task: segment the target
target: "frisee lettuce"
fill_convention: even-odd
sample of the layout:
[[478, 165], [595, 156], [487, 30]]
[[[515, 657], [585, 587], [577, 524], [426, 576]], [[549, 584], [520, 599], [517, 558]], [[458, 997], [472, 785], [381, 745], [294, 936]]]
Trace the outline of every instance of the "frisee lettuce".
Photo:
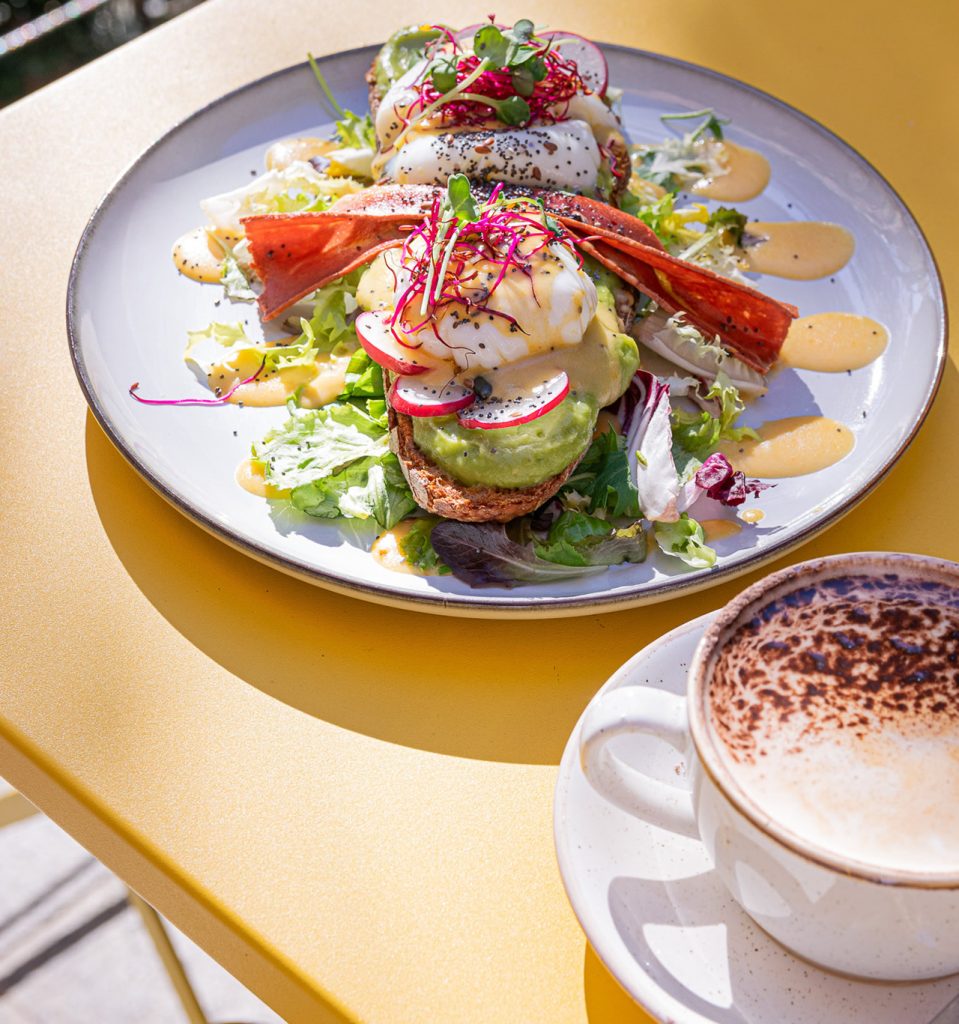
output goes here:
[[715, 402], [718, 407], [718, 415], [713, 415], [707, 410], [693, 412], [678, 408], [673, 408], [672, 423], [673, 445], [702, 461], [717, 448], [720, 442], [725, 440], [738, 441], [748, 438], [758, 438], [757, 432], [747, 427], [734, 427], [734, 422], [745, 409], [738, 390], [723, 371], [719, 371], [713, 384], [703, 397], [707, 401]]
[[736, 248], [740, 245], [747, 217], [735, 209], [723, 207], [710, 211], [705, 204], [696, 203], [676, 208], [674, 194], [668, 193], [651, 202], [640, 202], [634, 194], [630, 212], [649, 226], [656, 233], [670, 254], [694, 263], [734, 280], [744, 281], [740, 254]]
[[723, 135], [722, 126], [730, 122], [726, 119], [718, 117], [712, 109], [693, 112], [662, 115], [661, 120], [666, 121], [705, 117], [704, 121], [694, 130], [679, 137], [668, 138], [655, 145], [644, 144], [633, 147], [633, 169], [639, 176], [673, 193], [690, 188], [701, 179], [718, 177], [727, 172], [723, 159]]
[[262, 363], [265, 372], [278, 371], [291, 367], [309, 365], [315, 361], [318, 353], [316, 347], [307, 340], [298, 340], [289, 344], [257, 343], [248, 337], [241, 322], [233, 324], [214, 322], [203, 329], [189, 332], [183, 359], [206, 378], [213, 374], [230, 370], [245, 374], [253, 373]]
[[309, 320], [301, 319], [302, 336], [309, 339], [319, 350], [339, 355], [354, 350], [358, 344], [353, 321], [358, 308], [355, 296], [358, 285], [365, 268], [361, 268], [317, 290], [313, 297], [313, 311]]
[[233, 301], [252, 302], [256, 300], [256, 295], [250, 286], [249, 279], [233, 254], [227, 253], [224, 257], [222, 263], [221, 280], [226, 298]]
[[330, 178], [321, 174], [307, 161], [295, 161], [284, 169], [267, 171], [243, 187], [204, 199], [200, 205], [212, 224], [218, 231], [239, 235], [243, 231], [241, 219], [247, 216], [270, 213], [282, 213], [324, 210], [342, 196], [360, 191], [363, 186], [349, 177]]
[[687, 322], [683, 311], [664, 320], [664, 313], [657, 311], [637, 320], [632, 331], [633, 337], [643, 345], [681, 368], [709, 381], [714, 380], [723, 371], [741, 392], [754, 395], [764, 394], [767, 390], [765, 377], [726, 351], [721, 345], [717, 337], [710, 341], [693, 325]]

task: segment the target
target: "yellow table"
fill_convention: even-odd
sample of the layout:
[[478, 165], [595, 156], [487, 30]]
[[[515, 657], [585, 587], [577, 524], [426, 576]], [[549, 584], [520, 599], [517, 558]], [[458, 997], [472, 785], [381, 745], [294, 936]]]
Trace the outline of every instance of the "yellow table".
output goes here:
[[[591, 954], [564, 897], [551, 846], [551, 797], [561, 746], [592, 692], [634, 651], [666, 630], [729, 599], [738, 582], [660, 606], [600, 617], [537, 623], [475, 622], [390, 610], [316, 590], [244, 557], [196, 528], [149, 489], [116, 453], [87, 412], [68, 358], [62, 310], [74, 245], [92, 208], [125, 165], [153, 139], [195, 108], [253, 78], [302, 59], [305, 48], [327, 52], [376, 41], [401, 22], [482, 19], [489, 5], [353, 0], [341, 7], [302, 0], [214, 0], [0, 114], [2, 329], [3, 646], [0, 691], [0, 772], [290, 1021], [600, 1024], [646, 1021]], [[707, 64], [774, 93], [828, 124], [869, 158], [904, 196], [927, 232], [954, 296], [959, 267], [959, 206], [949, 191], [959, 165], [954, 64], [941, 47], [959, 31], [950, 0], [922, 4], [681, 0], [659, 5], [612, 0], [532, 0], [496, 11], [506, 21], [520, 16]], [[954, 361], [920, 438], [870, 500], [794, 558], [853, 549], [903, 549], [957, 558], [959, 379]]]

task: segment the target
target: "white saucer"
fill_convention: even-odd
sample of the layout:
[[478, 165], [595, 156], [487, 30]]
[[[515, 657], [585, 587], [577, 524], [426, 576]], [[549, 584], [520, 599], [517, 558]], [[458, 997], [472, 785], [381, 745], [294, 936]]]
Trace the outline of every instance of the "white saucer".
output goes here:
[[[852, 981], [825, 972], [795, 958], [754, 925], [726, 893], [700, 843], [634, 819], [603, 799], [583, 777], [578, 758], [579, 723], [564, 751], [555, 797], [554, 832], [560, 870], [573, 908], [595, 952], [628, 993], [657, 1019], [679, 1024], [927, 1024], [959, 991], [959, 976], [936, 982], [889, 985]], [[674, 630], [636, 655], [607, 682], [599, 693], [626, 685], [649, 685], [677, 693], [685, 693], [687, 665], [710, 616], [704, 616]], [[682, 784], [683, 766], [674, 750], [659, 741], [635, 735], [614, 740], [616, 756], [666, 782]]]

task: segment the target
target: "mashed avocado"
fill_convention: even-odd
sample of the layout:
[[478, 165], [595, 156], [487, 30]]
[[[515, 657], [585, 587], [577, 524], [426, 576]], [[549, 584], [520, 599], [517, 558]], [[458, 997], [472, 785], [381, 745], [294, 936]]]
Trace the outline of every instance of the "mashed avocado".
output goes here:
[[389, 87], [424, 56], [426, 44], [441, 34], [438, 30], [428, 26], [409, 26], [399, 30], [390, 37], [378, 53], [374, 62], [374, 71], [377, 88], [381, 95], [385, 93]]
[[463, 484], [519, 488], [535, 485], [558, 473], [581, 454], [590, 442], [599, 409], [622, 396], [639, 364], [638, 348], [632, 338], [619, 332], [612, 289], [619, 279], [596, 274], [590, 269], [599, 297], [599, 308], [580, 344], [552, 353], [551, 358], [570, 375], [571, 392], [556, 409], [524, 425], [487, 430], [462, 428], [455, 417], [413, 419], [414, 440], [419, 448], [435, 463]]
[[483, 485], [506, 488], [523, 488], [539, 483], [558, 473], [581, 454], [590, 442], [596, 419], [597, 407], [589, 397], [575, 396], [571, 393], [557, 408], [526, 424], [490, 430], [463, 428], [455, 417], [413, 419], [414, 439], [417, 445], [435, 463], [456, 479], [467, 485]]

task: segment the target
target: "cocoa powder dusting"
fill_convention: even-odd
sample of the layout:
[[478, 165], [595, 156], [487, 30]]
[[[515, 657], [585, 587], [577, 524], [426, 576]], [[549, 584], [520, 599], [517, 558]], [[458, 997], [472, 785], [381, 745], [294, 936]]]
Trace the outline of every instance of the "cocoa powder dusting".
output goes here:
[[795, 751], [804, 741], [839, 731], [862, 738], [894, 724], [897, 731], [941, 732], [959, 725], [959, 591], [946, 585], [889, 573], [883, 576], [846, 576], [816, 583], [777, 597], [757, 608], [726, 643], [714, 666], [710, 694], [712, 726], [735, 762], [750, 763], [768, 755], [773, 738], [779, 751], [785, 734]]

